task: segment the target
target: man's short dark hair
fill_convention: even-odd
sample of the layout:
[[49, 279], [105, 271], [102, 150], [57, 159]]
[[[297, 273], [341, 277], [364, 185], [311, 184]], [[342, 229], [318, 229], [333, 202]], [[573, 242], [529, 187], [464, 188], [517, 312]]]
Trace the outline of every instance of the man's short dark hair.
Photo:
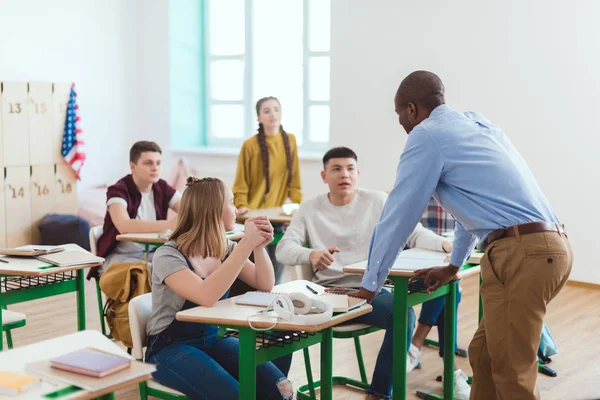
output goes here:
[[409, 102], [425, 108], [429, 110], [433, 110], [438, 106], [445, 103], [445, 88], [440, 78], [434, 73], [427, 71], [415, 71], [408, 75], [401, 83], [396, 94], [396, 99], [402, 107], [406, 107]]
[[162, 150], [157, 143], [150, 141], [138, 141], [131, 147], [130, 152], [130, 162], [137, 163], [142, 153], [147, 152], [157, 152], [162, 154]]
[[352, 150], [346, 147], [335, 147], [326, 152], [326, 153], [323, 157], [323, 164], [324, 168], [325, 168], [329, 160], [335, 158], [351, 158], [357, 161], [357, 157], [356, 153]]

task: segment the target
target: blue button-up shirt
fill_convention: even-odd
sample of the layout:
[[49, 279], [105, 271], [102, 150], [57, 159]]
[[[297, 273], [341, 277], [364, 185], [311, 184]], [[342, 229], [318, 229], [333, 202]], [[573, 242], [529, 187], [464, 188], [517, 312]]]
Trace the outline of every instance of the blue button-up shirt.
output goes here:
[[404, 246], [432, 195], [457, 220], [451, 260], [451, 265], [462, 266], [478, 240], [483, 240], [493, 230], [523, 223], [540, 221], [559, 222], [526, 163], [504, 133], [496, 126], [480, 114], [472, 112], [460, 113], [445, 105], [440, 105], [432, 111], [429, 117], [413, 129], [409, 136], [398, 166], [395, 185], [389, 196], [371, 240], [367, 269], [362, 282], [363, 287], [372, 291], [380, 290], [395, 260]]

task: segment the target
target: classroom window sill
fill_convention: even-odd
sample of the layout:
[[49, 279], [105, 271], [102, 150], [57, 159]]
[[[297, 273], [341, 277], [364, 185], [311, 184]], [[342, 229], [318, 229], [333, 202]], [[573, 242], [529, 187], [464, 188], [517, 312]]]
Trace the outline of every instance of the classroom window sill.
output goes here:
[[[228, 158], [229, 157], [233, 157], [237, 158], [239, 154], [239, 149], [223, 147], [196, 147], [194, 148], [171, 148], [169, 149], [172, 154], [176, 156], [202, 155]], [[323, 156], [321, 153], [311, 152], [305, 152], [299, 151], [299, 157], [300, 161], [321, 161]]]

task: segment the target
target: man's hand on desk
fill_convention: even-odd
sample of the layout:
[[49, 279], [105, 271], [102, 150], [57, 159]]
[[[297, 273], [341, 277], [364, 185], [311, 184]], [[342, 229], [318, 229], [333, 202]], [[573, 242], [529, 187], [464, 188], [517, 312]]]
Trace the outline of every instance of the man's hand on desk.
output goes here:
[[326, 293], [343, 294], [354, 297], [362, 298], [366, 299], [369, 304], [377, 293], [373, 292], [361, 287], [357, 290], [355, 289], [351, 289], [340, 287], [330, 288], [326, 289]]
[[325, 250], [313, 250], [310, 254], [309, 259], [311, 264], [316, 268], [320, 270], [324, 270], [328, 269], [331, 264], [335, 261], [332, 254], [341, 251], [335, 247], [331, 247]]
[[429, 294], [436, 290], [443, 285], [449, 282], [455, 276], [459, 269], [459, 268], [452, 265], [436, 267], [416, 270], [409, 280], [409, 283], [416, 279], [423, 278], [425, 288], [427, 288], [427, 293]]

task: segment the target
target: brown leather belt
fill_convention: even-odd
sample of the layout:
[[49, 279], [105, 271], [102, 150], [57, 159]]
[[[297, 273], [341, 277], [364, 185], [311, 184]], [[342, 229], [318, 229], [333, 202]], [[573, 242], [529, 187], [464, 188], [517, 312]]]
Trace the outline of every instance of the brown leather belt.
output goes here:
[[506, 228], [502, 228], [492, 231], [486, 238], [483, 243], [483, 249], [487, 248], [493, 241], [500, 239], [514, 237], [515, 235], [515, 228], [517, 229], [520, 235], [524, 235], [529, 234], [543, 232], [557, 232], [566, 236], [566, 233], [563, 225], [559, 225], [555, 223], [543, 222], [531, 222], [513, 226]]

